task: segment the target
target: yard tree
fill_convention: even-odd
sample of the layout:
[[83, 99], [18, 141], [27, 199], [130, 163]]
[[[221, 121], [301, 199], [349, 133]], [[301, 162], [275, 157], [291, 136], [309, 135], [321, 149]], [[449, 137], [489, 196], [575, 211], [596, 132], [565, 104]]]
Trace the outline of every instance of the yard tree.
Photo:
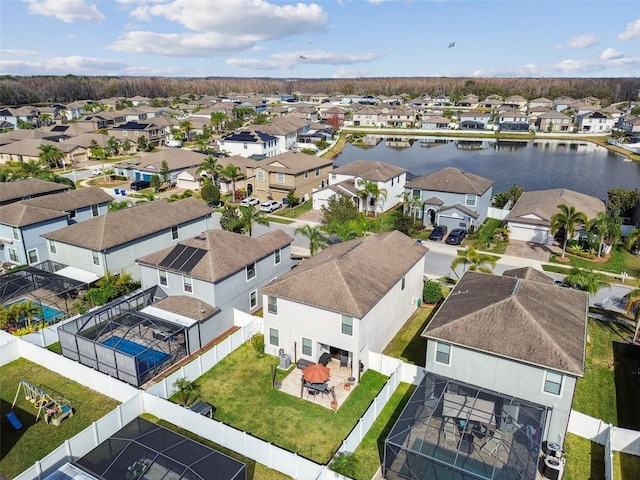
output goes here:
[[131, 139], [127, 138], [122, 144], [121, 148], [124, 153], [127, 154], [129, 153], [133, 146], [133, 141], [132, 143]]
[[231, 199], [232, 203], [235, 199], [236, 193], [236, 181], [242, 177], [240, 168], [232, 164], [229, 164], [224, 168], [220, 171], [220, 175], [224, 178], [232, 182], [232, 197]]
[[564, 258], [568, 240], [574, 236], [577, 225], [586, 225], [588, 222], [585, 214], [576, 210], [575, 206], [569, 206], [565, 204], [558, 205], [559, 212], [554, 215], [551, 220], [551, 232], [554, 236], [559, 230], [564, 230], [564, 237], [561, 257]]
[[215, 129], [217, 131], [221, 130], [223, 126], [228, 119], [227, 115], [223, 112], [220, 111], [211, 113], [210, 118], [210, 123]]
[[193, 128], [193, 125], [191, 121], [188, 120], [184, 120], [179, 123], [179, 128], [184, 132], [186, 141], [190, 141], [190, 132]]
[[209, 181], [207, 181], [202, 188], [200, 192], [203, 200], [209, 205], [215, 205], [219, 203], [220, 199], [220, 192], [216, 185]]
[[181, 406], [185, 406], [189, 404], [191, 399], [192, 395], [197, 395], [197, 391], [198, 389], [196, 383], [187, 379], [186, 377], [180, 377], [174, 381], [172, 385], [174, 389], [174, 393], [178, 396], [178, 401]]
[[485, 273], [491, 273], [497, 262], [497, 258], [493, 256], [477, 252], [474, 248], [468, 248], [467, 250], [463, 250], [459, 252], [457, 257], [451, 262], [451, 268], [456, 274], [455, 269], [462, 264], [463, 268], [463, 272], [467, 270], [473, 271], [477, 271]]
[[318, 252], [324, 248], [329, 244], [329, 240], [327, 236], [323, 233], [319, 226], [313, 226], [306, 224], [296, 228], [295, 233], [305, 236], [309, 241], [309, 245], [310, 255], [313, 256]]
[[137, 147], [138, 151], [142, 151], [144, 152], [149, 150], [149, 143], [147, 138], [144, 135], [139, 137], [137, 143]]
[[609, 287], [610, 282], [606, 280], [606, 276], [602, 273], [596, 272], [590, 269], [573, 267], [570, 272], [563, 280], [563, 284], [575, 289], [586, 291], [592, 296], [596, 294], [600, 289]]
[[169, 184], [171, 177], [170, 170], [168, 164], [166, 160], [163, 160], [161, 163], [160, 176], [163, 184]]
[[631, 190], [620, 188], [614, 188], [607, 191], [608, 200], [607, 205], [608, 211], [615, 213], [620, 216], [631, 216], [633, 210], [639, 199], [639, 193], [637, 189]]
[[199, 174], [204, 172], [214, 183], [222, 169], [222, 166], [218, 164], [218, 161], [216, 157], [210, 154], [202, 161], [195, 172]]
[[43, 166], [41, 161], [30, 160], [27, 162], [23, 162], [19, 164], [20, 170], [25, 175], [29, 177], [36, 178], [43, 172]]
[[160, 176], [154, 173], [151, 177], [150, 182], [155, 192], [158, 192], [162, 184]]
[[590, 220], [587, 225], [587, 230], [593, 234], [598, 239], [598, 250], [597, 257], [599, 258], [602, 253], [604, 244], [615, 245], [621, 237], [621, 220], [619, 216], [615, 214], [611, 215], [606, 212], [598, 212], [595, 218]]
[[115, 137], [112, 136], [108, 139], [107, 144], [109, 151], [110, 156], [116, 156], [120, 153], [121, 145], [119, 140]]
[[39, 159], [46, 165], [50, 168], [59, 168], [64, 157], [64, 153], [57, 146], [53, 145], [42, 144], [38, 147], [39, 155]]
[[244, 229], [245, 224], [241, 214], [237, 207], [233, 205], [226, 204], [221, 210], [221, 216], [219, 221], [222, 229], [228, 231], [236, 233], [242, 233]]
[[326, 121], [327, 125], [328, 125], [333, 128], [333, 130], [337, 132], [337, 131], [341, 129], [344, 123], [342, 119], [339, 115], [335, 114], [332, 114]]
[[629, 232], [626, 238], [626, 246], [629, 251], [633, 251], [635, 245], [636, 246], [639, 242], [640, 244], [640, 228], [635, 228]]
[[[106, 178], [106, 173], [104, 165], [104, 162], [107, 156], [107, 153], [103, 147], [99, 146], [95, 140], [92, 140], [90, 146], [89, 151], [89, 155], [94, 158], [100, 159], [103, 174], [103, 178]], [[145, 137], [140, 137], [143, 138]]]
[[365, 200], [366, 204], [365, 213], [369, 206], [373, 206], [374, 216], [377, 216], [377, 204], [380, 198], [387, 199], [387, 190], [379, 187], [377, 182], [361, 179], [357, 181], [357, 185], [360, 189], [359, 196]]
[[287, 205], [291, 208], [296, 207], [300, 202], [300, 198], [296, 195], [295, 190], [290, 190], [287, 194], [286, 198], [287, 202]]
[[638, 332], [640, 325], [640, 289], [634, 289], [625, 295], [623, 298], [626, 303], [626, 310], [627, 314], [633, 315], [635, 320], [636, 324], [635, 332], [633, 342], [636, 343], [638, 336]]
[[252, 234], [252, 229], [254, 222], [260, 225], [269, 226], [270, 224], [269, 220], [265, 212], [258, 209], [256, 209], [252, 206], [240, 206], [240, 211], [242, 215], [242, 219], [244, 223], [243, 230], [244, 232], [248, 232], [250, 237]]
[[351, 198], [342, 194], [336, 194], [329, 198], [325, 207], [324, 204], [321, 208], [323, 215], [322, 223], [326, 226], [332, 224], [344, 223], [350, 220], [357, 218], [359, 214], [357, 206]]

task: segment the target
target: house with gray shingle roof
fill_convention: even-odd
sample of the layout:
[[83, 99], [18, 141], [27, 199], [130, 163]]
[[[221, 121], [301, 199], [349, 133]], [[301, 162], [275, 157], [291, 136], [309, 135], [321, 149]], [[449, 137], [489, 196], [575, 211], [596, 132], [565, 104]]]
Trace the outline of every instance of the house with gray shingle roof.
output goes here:
[[[562, 204], [575, 207], [577, 211], [583, 212], [589, 220], [595, 217], [598, 213], [606, 210], [605, 202], [597, 198], [567, 189], [553, 189], [547, 190], [524, 192], [515, 204], [505, 219], [509, 228], [511, 239], [550, 245], [554, 239], [551, 233], [551, 222], [554, 215], [559, 212], [558, 205]], [[581, 236], [579, 228], [575, 237]]]
[[200, 301], [215, 313], [211, 321], [201, 324], [202, 346], [233, 326], [234, 309], [248, 313], [253, 313], [262, 308], [262, 299], [258, 290], [278, 277], [287, 273], [295, 265], [291, 259], [291, 245], [294, 239], [279, 228], [256, 238], [217, 229], [213, 229], [180, 242], [175, 245], [145, 256], [136, 261], [140, 267], [142, 288], [158, 287], [155, 296], [171, 298], [185, 296]]
[[77, 190], [71, 190], [46, 196], [21, 201], [21, 203], [28, 205], [52, 209], [69, 214], [69, 224], [73, 224], [106, 214], [108, 211], [108, 204], [114, 199], [100, 187], [88, 187]]
[[170, 246], [180, 241], [197, 235], [211, 228], [211, 209], [202, 202], [193, 198], [188, 198], [171, 203], [161, 200], [144, 203], [122, 210], [112, 212], [43, 235], [49, 245], [49, 259], [102, 276], [108, 271], [115, 274], [125, 271], [130, 273], [136, 280], [141, 277], [135, 259]]
[[31, 178], [10, 182], [6, 182], [2, 183], [2, 188], [0, 188], [0, 205], [3, 205], [31, 198], [67, 191], [71, 188], [69, 185]]
[[[497, 393], [516, 399], [511, 405], [522, 403], [540, 406], [543, 417], [536, 421], [545, 428], [536, 433], [536, 442], [547, 441], [562, 444], [566, 431], [577, 378], [584, 377], [588, 297], [586, 292], [558, 287], [551, 282], [531, 276], [529, 280], [522, 277], [523, 271], [501, 277], [467, 270], [422, 334], [427, 340], [426, 369], [430, 373], [458, 381], [484, 391]], [[513, 408], [503, 403], [502, 409], [494, 409], [494, 427], [505, 433], [515, 433], [518, 429], [526, 440], [527, 410], [521, 406]], [[513, 442], [519, 441], [514, 434]]]
[[324, 352], [346, 359], [354, 377], [359, 380], [362, 367], [368, 367], [369, 352], [381, 352], [417, 307], [422, 294], [426, 248], [398, 231], [394, 231], [351, 240], [330, 246], [262, 288], [266, 352], [277, 355], [282, 351], [294, 358], [316, 362]]
[[259, 156], [269, 158], [279, 153], [279, 141], [277, 137], [257, 130], [247, 130], [245, 129], [225, 135], [217, 142], [220, 151], [225, 152], [229, 155], [237, 155], [247, 157]]
[[416, 198], [423, 204], [419, 212], [415, 212], [417, 218], [422, 218], [424, 225], [428, 226], [437, 224], [446, 226], [450, 229], [461, 228], [468, 230], [471, 226], [478, 227], [485, 221], [491, 201], [493, 181], [477, 175], [451, 167], [447, 167], [438, 171], [426, 174], [411, 181], [406, 184], [406, 190], [412, 198]]
[[121, 175], [133, 180], [145, 180], [150, 181], [153, 175], [161, 176], [162, 167], [162, 163], [166, 162], [169, 169], [170, 182], [175, 182], [178, 174], [191, 168], [196, 168], [206, 159], [206, 155], [189, 150], [178, 148], [172, 148], [158, 151], [145, 156], [135, 158], [121, 162], [115, 166], [115, 171], [117, 175]]
[[[322, 206], [326, 206], [329, 199], [336, 194], [342, 194], [350, 196], [362, 212], [369, 210], [373, 207], [378, 211], [383, 212], [388, 211], [402, 201], [402, 195], [405, 190], [406, 176], [407, 170], [403, 168], [376, 161], [358, 160], [332, 170], [329, 175], [329, 182], [328, 187], [313, 192], [313, 209], [320, 210]], [[370, 198], [371, 205], [367, 205], [367, 201], [357, 195], [363, 187], [359, 185], [359, 181], [371, 181], [377, 184], [379, 189], [386, 191], [386, 198], [382, 196], [377, 199]]]

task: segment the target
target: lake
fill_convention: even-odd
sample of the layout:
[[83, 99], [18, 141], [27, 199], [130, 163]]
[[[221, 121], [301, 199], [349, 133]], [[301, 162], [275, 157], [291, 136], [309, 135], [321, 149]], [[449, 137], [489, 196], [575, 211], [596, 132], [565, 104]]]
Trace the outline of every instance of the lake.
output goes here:
[[495, 181], [493, 194], [505, 191], [514, 184], [521, 186], [527, 191], [560, 188], [566, 188], [606, 200], [608, 189], [621, 188], [631, 189], [640, 188], [640, 162], [625, 161], [626, 157], [586, 141], [522, 140], [469, 139], [434, 137], [385, 137], [372, 135], [366, 137], [367, 147], [346, 143], [344, 150], [334, 158], [336, 167], [358, 160], [378, 161], [405, 168], [411, 173], [418, 176], [450, 166], [476, 174]]

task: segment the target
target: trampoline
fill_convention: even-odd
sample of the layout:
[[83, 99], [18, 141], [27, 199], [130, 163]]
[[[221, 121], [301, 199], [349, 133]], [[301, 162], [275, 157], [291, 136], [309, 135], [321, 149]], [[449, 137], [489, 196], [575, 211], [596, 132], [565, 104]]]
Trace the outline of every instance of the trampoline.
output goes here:
[[101, 342], [102, 344], [115, 350], [132, 356], [136, 358], [136, 362], [139, 374], [142, 375], [156, 368], [170, 358], [170, 355], [165, 353], [123, 338], [117, 336], [113, 336]]

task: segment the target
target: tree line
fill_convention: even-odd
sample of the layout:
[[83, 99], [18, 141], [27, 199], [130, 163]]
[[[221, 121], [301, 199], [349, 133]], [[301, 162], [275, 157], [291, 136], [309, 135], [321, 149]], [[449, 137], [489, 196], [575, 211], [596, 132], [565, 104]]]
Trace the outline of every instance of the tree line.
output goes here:
[[15, 106], [34, 104], [67, 103], [78, 100], [96, 100], [113, 97], [130, 98], [138, 95], [151, 98], [172, 98], [182, 96], [224, 95], [233, 92], [241, 94], [254, 93], [265, 95], [274, 93], [291, 94], [295, 92], [355, 95], [407, 95], [411, 97], [418, 97], [424, 94], [458, 96], [474, 93], [482, 99], [492, 94], [503, 96], [520, 95], [528, 99], [543, 97], [553, 99], [564, 95], [577, 99], [591, 96], [599, 99], [606, 105], [617, 102], [636, 100], [640, 86], [640, 80], [636, 78], [471, 78], [417, 77], [388, 77], [333, 79], [302, 79], [209, 77], [205, 78], [125, 77], [97, 77], [68, 75], [64, 76], [0, 76], [0, 105]]

